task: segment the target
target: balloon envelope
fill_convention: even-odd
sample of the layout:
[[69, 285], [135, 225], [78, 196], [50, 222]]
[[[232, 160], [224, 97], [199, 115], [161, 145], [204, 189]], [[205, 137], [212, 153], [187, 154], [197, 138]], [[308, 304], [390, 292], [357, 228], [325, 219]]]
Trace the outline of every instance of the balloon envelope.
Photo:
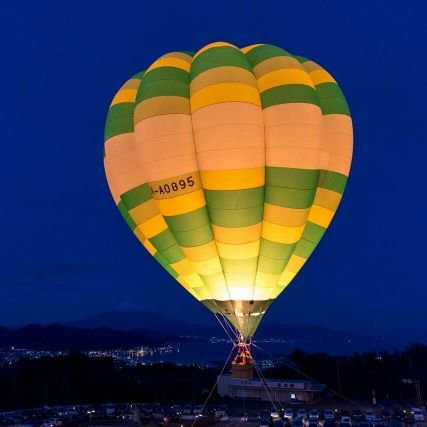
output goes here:
[[135, 75], [122, 86], [112, 101], [106, 122], [104, 160], [107, 180], [114, 199], [124, 219], [147, 250], [187, 291], [215, 313], [222, 313], [247, 339], [252, 336], [268, 307], [289, 284], [310, 256], [328, 227], [339, 205], [346, 183], [352, 156], [352, 124], [348, 107], [341, 90], [331, 75], [316, 63], [272, 45], [253, 45], [240, 49], [228, 43], [218, 42], [204, 47], [195, 54], [187, 52], [172, 52], [158, 59], [146, 70]]

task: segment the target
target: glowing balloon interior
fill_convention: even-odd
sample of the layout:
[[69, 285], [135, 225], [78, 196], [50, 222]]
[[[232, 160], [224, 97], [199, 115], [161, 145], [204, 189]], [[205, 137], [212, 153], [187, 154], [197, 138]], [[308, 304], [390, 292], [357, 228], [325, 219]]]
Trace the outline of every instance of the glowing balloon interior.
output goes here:
[[244, 338], [252, 337], [268, 307], [289, 284], [308, 259], [328, 227], [340, 203], [350, 169], [353, 142], [351, 117], [345, 98], [334, 78], [314, 61], [291, 54], [277, 46], [258, 44], [240, 49], [228, 43], [218, 42], [205, 46], [195, 54], [183, 51], [169, 53], [159, 58], [146, 70], [135, 75], [124, 84], [113, 98], [106, 121], [104, 161], [108, 183], [115, 202], [124, 219], [145, 248], [185, 289], [214, 313], [222, 313]]

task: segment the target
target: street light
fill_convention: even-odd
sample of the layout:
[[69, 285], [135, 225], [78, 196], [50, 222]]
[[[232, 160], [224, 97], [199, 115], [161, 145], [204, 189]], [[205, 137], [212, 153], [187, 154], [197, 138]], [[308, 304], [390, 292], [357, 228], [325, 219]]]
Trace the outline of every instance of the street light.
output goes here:
[[415, 386], [417, 396], [418, 404], [420, 407], [422, 400], [421, 395], [420, 384], [419, 380], [407, 379], [402, 379], [402, 382], [405, 384], [414, 384]]

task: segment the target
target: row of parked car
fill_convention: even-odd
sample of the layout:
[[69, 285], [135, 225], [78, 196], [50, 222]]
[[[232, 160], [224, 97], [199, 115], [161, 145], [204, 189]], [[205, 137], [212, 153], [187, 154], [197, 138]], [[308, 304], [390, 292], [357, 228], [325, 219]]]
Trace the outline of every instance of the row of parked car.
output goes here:
[[296, 410], [292, 408], [288, 408], [281, 410], [274, 409], [271, 413], [272, 419], [282, 419], [295, 426], [299, 426], [316, 425], [320, 424], [325, 425], [339, 424], [343, 427], [349, 427], [356, 423], [359, 427], [382, 426], [385, 421], [395, 420], [399, 422], [424, 421], [425, 417], [423, 413], [419, 408], [412, 407], [404, 409], [395, 408], [391, 411], [383, 410], [379, 413], [369, 409], [364, 411], [355, 408], [352, 412], [329, 409], [325, 409], [321, 411], [315, 408], [310, 409], [300, 408]]

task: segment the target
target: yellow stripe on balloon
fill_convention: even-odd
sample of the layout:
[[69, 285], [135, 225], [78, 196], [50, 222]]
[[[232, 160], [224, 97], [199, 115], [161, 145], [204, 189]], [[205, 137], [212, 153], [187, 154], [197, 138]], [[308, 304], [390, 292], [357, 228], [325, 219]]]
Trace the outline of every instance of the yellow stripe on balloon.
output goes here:
[[134, 103], [136, 99], [137, 91], [136, 89], [122, 89], [117, 92], [112, 101], [110, 105], [110, 107], [120, 103], [130, 102]]
[[282, 288], [280, 291], [285, 287], [293, 280], [297, 273], [285, 269], [278, 281], [278, 283]]
[[242, 287], [236, 286], [238, 287], [228, 286], [228, 291], [232, 300], [238, 300], [249, 301], [252, 299], [253, 289], [252, 287]]
[[217, 242], [232, 244], [239, 244], [252, 242], [259, 239], [261, 232], [262, 226], [262, 222], [245, 227], [228, 228], [230, 227], [222, 227], [212, 224], [211, 225], [215, 238]]
[[163, 215], [168, 216], [172, 216], [184, 214], [201, 208], [206, 205], [203, 190], [200, 189], [196, 191], [172, 198], [166, 199], [156, 199], [155, 202], [159, 210]]
[[220, 66], [204, 71], [191, 80], [190, 89], [190, 93], [195, 93], [204, 88], [215, 84], [224, 83], [235, 83], [246, 84], [255, 88], [257, 88], [256, 78], [250, 71], [236, 66]]
[[319, 69], [321, 70], [316, 70], [309, 73], [310, 78], [314, 85], [317, 85], [323, 83], [329, 82], [336, 83], [335, 79], [326, 71], [323, 69]]
[[246, 259], [256, 257], [259, 255], [260, 240], [244, 244], [235, 245], [231, 244], [226, 244], [217, 242], [217, 248], [219, 256], [226, 259]]
[[157, 251], [156, 249], [146, 237], [138, 227], [136, 229], [135, 227], [134, 233], [143, 246], [146, 248], [149, 253], [153, 256], [155, 255]]
[[255, 88], [245, 84], [235, 83], [222, 83], [218, 84], [212, 85], [198, 91], [191, 95], [190, 104], [192, 112], [209, 105], [228, 102], [247, 102], [259, 106], [261, 106], [260, 98], [258, 90]]
[[296, 255], [292, 255], [286, 267], [286, 270], [295, 274], [300, 270], [307, 260], [306, 258], [300, 257]]
[[296, 243], [300, 238], [303, 232], [305, 225], [293, 227], [279, 225], [271, 223], [267, 221], [263, 221], [262, 233], [262, 237], [267, 240], [280, 243], [289, 244]]
[[184, 275], [182, 276], [190, 287], [194, 289], [194, 288], [203, 287], [204, 285], [203, 281], [202, 280], [198, 274], [194, 272], [194, 273], [188, 275]]
[[[226, 282], [225, 281], [223, 273], [221, 268], [221, 272], [202, 276], [206, 283], [206, 285], [209, 289], [216, 288], [221, 288], [223, 292], [223, 291], [227, 292]], [[219, 299], [229, 299], [228, 294], [223, 294], [221, 298]]]
[[170, 264], [171, 267], [180, 275], [189, 275], [195, 272], [194, 270], [194, 266], [192, 265], [188, 259], [185, 258], [175, 263]]
[[191, 261], [204, 261], [209, 260], [216, 257], [217, 253], [215, 241], [212, 240], [206, 244], [194, 247], [181, 247], [186, 257]]
[[257, 273], [255, 285], [257, 287], [268, 287], [266, 288], [274, 287], [279, 279], [280, 278], [280, 274], [276, 274], [266, 273], [258, 271]]
[[154, 256], [156, 254], [157, 250], [155, 248], [148, 239], [142, 243], [143, 245], [152, 256]]
[[313, 83], [308, 75], [304, 70], [296, 69], [280, 69], [268, 73], [258, 78], [257, 82], [260, 93], [271, 88], [278, 86], [290, 84], [301, 84], [313, 87]]
[[215, 256], [214, 258], [204, 261], [192, 261], [193, 268], [195, 269], [198, 274], [205, 275], [207, 276], [216, 274], [221, 273], [222, 276], [222, 268], [219, 257]]
[[190, 104], [189, 99], [179, 96], [158, 96], [144, 100], [134, 108], [134, 123], [135, 125], [142, 120], [164, 114], [166, 110], [168, 114], [190, 114]]
[[304, 71], [304, 67], [300, 64], [298, 60], [292, 57], [280, 56], [282, 57], [274, 57], [266, 59], [258, 64], [253, 68], [253, 73], [257, 76], [261, 76], [268, 73], [276, 70], [285, 69], [298, 69]]
[[149, 200], [141, 204], [134, 208], [129, 210], [129, 214], [134, 221], [137, 225], [146, 221], [155, 216], [159, 214], [159, 211], [153, 199], [149, 199]]
[[214, 42], [207, 45], [202, 48], [193, 56], [193, 60], [199, 56], [201, 54], [209, 49], [217, 47], [221, 47], [226, 46], [238, 49], [233, 45], [227, 42]]
[[318, 187], [315, 195], [314, 204], [325, 207], [330, 210], [335, 212], [337, 209], [341, 200], [342, 196], [341, 194], [331, 190], [319, 187]]
[[147, 238], [151, 238], [155, 236], [168, 228], [163, 216], [159, 215], [156, 215], [156, 216], [143, 223], [139, 224], [138, 227]]
[[311, 207], [310, 213], [307, 220], [311, 222], [326, 228], [328, 227], [333, 217], [335, 212], [321, 206], [320, 206], [313, 204], [312, 209]]
[[156, 61], [147, 69], [146, 73], [154, 69], [162, 67], [173, 67], [181, 69], [186, 71], [189, 72], [190, 70], [191, 63], [190, 62], [180, 58], [168, 57], [162, 57]]
[[134, 233], [135, 235], [141, 243], [142, 244], [147, 240], [146, 236], [143, 234], [141, 230], [140, 231], [137, 227], [134, 229]]
[[187, 282], [184, 276], [179, 276], [175, 279], [196, 299], [196, 300], [201, 301], [201, 297], [193, 290]]
[[240, 48], [240, 51], [245, 54], [249, 52], [251, 50], [259, 46], [261, 46], [264, 44], [253, 44], [242, 48]]
[[264, 203], [264, 220], [279, 225], [290, 226], [292, 227], [304, 225], [306, 223], [310, 208], [304, 209], [297, 209], [284, 207], [267, 203]]
[[319, 65], [313, 61], [307, 61], [302, 64], [304, 69], [308, 72], [310, 73], [311, 72], [319, 70], [323, 70], [323, 68]]
[[229, 294], [225, 285], [223, 286], [215, 285], [214, 287], [206, 286], [207, 289], [212, 299], [220, 301], [227, 301], [230, 299]]
[[259, 187], [264, 185], [265, 181], [265, 170], [263, 167], [253, 168], [234, 170], [203, 171], [200, 172], [204, 190], [236, 190]]

